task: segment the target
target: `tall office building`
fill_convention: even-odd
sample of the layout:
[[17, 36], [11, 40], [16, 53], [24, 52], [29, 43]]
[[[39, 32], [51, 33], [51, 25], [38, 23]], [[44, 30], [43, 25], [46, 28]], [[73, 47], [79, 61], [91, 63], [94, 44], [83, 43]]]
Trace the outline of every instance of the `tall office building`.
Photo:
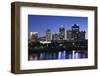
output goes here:
[[72, 40], [79, 40], [80, 38], [80, 33], [79, 26], [76, 24], [75, 23], [72, 27]]
[[79, 28], [80, 29], [78, 25], [79, 24], [73, 24], [72, 29], [72, 31], [77, 32], [79, 32]]
[[81, 31], [80, 34], [80, 40], [85, 40], [85, 34], [86, 32], [85, 31]]
[[46, 41], [51, 41], [51, 30], [49, 29], [47, 29], [45, 33]]
[[60, 40], [65, 40], [65, 29], [63, 25], [61, 25], [61, 27], [59, 29], [59, 36]]
[[40, 40], [38, 41], [45, 41], [46, 37], [45, 36], [37, 38]]
[[52, 40], [59, 40], [59, 34], [53, 34], [52, 36]]
[[38, 32], [30, 32], [30, 40], [32, 41], [36, 41], [38, 38]]
[[66, 31], [66, 38], [67, 40], [71, 40], [72, 38], [72, 32], [73, 31], [70, 30]]

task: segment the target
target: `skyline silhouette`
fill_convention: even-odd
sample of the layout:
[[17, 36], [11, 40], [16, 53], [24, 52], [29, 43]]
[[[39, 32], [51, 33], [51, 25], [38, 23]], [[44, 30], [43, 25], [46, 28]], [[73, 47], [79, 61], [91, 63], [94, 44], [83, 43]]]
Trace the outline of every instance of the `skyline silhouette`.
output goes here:
[[38, 32], [39, 37], [40, 37], [44, 36], [46, 29], [51, 29], [51, 33], [54, 34], [55, 33], [59, 33], [59, 29], [62, 25], [64, 27], [66, 31], [65, 30], [65, 34], [67, 30], [71, 30], [71, 26], [74, 24], [78, 24], [80, 28], [80, 31], [86, 31], [86, 40], [88, 36], [88, 17], [77, 17], [73, 16], [75, 17], [71, 16], [54, 16], [40, 15], [28, 15], [28, 34], [31, 32]]

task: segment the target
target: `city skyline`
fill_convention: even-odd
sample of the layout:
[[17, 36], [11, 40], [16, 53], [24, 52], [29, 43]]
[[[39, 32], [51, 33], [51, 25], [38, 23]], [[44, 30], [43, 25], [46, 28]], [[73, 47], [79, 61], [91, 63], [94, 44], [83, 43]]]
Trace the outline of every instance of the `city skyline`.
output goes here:
[[59, 29], [62, 25], [65, 29], [65, 34], [66, 32], [66, 31], [71, 29], [72, 24], [78, 24], [80, 26], [80, 30], [82, 31], [86, 31], [86, 40], [88, 35], [87, 34], [88, 29], [87, 31], [88, 27], [87, 28], [88, 24], [88, 18], [86, 17], [79, 17], [65, 16], [51, 16], [37, 15], [29, 15], [28, 18], [28, 33], [33, 32], [38, 32], [39, 37], [41, 37], [45, 35], [45, 33], [46, 29], [50, 29], [52, 34], [59, 33]]

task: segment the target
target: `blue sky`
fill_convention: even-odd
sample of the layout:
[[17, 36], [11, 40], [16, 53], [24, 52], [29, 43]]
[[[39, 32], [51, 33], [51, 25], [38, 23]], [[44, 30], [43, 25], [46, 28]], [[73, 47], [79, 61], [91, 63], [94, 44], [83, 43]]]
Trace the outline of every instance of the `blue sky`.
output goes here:
[[85, 30], [86, 32], [86, 38], [87, 38], [88, 24], [88, 17], [82, 17], [68, 16], [54, 16], [40, 15], [28, 15], [28, 33], [33, 32], [38, 32], [39, 38], [40, 36], [44, 36], [44, 34], [46, 29], [51, 29], [51, 32], [54, 33], [59, 33], [59, 29], [61, 25], [63, 25], [65, 29], [66, 30], [70, 30], [72, 25], [74, 24], [78, 24], [80, 26], [80, 30]]

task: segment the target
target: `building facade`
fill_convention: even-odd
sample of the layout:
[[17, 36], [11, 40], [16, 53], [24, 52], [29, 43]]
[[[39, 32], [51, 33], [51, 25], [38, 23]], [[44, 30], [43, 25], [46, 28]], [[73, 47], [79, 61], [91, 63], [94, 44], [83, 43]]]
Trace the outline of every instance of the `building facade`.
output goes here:
[[46, 41], [51, 41], [51, 30], [49, 29], [47, 29], [45, 33]]
[[59, 34], [53, 34], [52, 36], [52, 40], [59, 40]]
[[70, 30], [66, 31], [66, 36], [67, 40], [71, 40], [72, 38], [72, 32], [73, 31]]
[[38, 32], [30, 32], [30, 40], [33, 41], [39, 40], [38, 39]]
[[72, 27], [72, 40], [79, 40], [80, 33], [79, 26], [76, 24], [75, 23]]
[[80, 38], [81, 40], [85, 40], [85, 36], [86, 32], [85, 31], [81, 31], [80, 34]]
[[59, 29], [59, 36], [60, 40], [65, 40], [65, 29], [62, 24], [61, 27]]
[[71, 28], [71, 30], [68, 30], [67, 33], [67, 40], [75, 40], [76, 41], [81, 40], [85, 40], [85, 36], [86, 32], [84, 31], [80, 31], [80, 27], [76, 24], [74, 24]]

